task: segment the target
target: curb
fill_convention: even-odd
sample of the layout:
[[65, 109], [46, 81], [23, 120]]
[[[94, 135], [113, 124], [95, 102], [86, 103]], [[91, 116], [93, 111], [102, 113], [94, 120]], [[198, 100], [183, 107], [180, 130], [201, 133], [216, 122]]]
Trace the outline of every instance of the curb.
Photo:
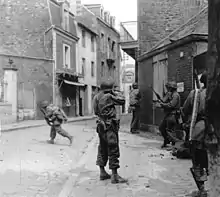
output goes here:
[[[46, 126], [48, 124], [44, 123], [43, 124], [27, 125], [23, 126], [19, 126], [10, 128], [2, 129], [1, 132], [5, 132], [18, 130], [25, 129], [40, 127]], [[74, 119], [67, 121], [67, 123], [78, 122], [84, 121], [91, 120], [95, 119], [95, 116], [90, 116], [92, 117], [85, 117], [81, 119]]]

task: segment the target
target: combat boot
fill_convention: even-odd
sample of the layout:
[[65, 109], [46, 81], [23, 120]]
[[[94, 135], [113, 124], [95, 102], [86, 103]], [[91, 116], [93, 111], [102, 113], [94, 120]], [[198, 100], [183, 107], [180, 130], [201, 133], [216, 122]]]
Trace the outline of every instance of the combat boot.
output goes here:
[[73, 142], [73, 136], [71, 136], [69, 137], [70, 145], [71, 146]]
[[100, 179], [101, 181], [106, 180], [111, 178], [111, 176], [106, 172], [104, 167], [100, 167]]
[[118, 175], [117, 170], [118, 169], [113, 169], [112, 172], [111, 179], [111, 183], [114, 184], [127, 183], [128, 181], [128, 180], [123, 178]]
[[52, 139], [48, 140], [47, 139], [47, 143], [52, 144], [54, 144], [54, 140]]
[[112, 174], [111, 179], [111, 183], [114, 184], [127, 183], [128, 181], [128, 180], [121, 177], [117, 174]]

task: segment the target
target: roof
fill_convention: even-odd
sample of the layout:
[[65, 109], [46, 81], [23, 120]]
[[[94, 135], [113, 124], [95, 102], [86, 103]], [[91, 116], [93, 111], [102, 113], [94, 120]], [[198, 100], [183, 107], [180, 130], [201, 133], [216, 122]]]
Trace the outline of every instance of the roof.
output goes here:
[[208, 33], [208, 6], [205, 6], [199, 13], [195, 15], [191, 18], [184, 24], [175, 30], [170, 34], [155, 45], [150, 51], [154, 50], [158, 48], [163, 45], [169, 44], [171, 41], [172, 40], [177, 40], [182, 38], [191, 34], [203, 34], [207, 35]]
[[98, 35], [97, 28], [97, 23], [96, 16], [90, 11], [85, 7], [82, 4], [81, 9], [81, 14], [78, 16], [76, 16], [76, 21], [85, 28], [94, 34]]
[[161, 53], [167, 50], [171, 50], [172, 49], [191, 42], [194, 41], [201, 42], [208, 42], [208, 35], [195, 34], [191, 34], [168, 44], [162, 46], [158, 48], [147, 53], [142, 54], [138, 59], [139, 62], [144, 61], [142, 60], [148, 59]]

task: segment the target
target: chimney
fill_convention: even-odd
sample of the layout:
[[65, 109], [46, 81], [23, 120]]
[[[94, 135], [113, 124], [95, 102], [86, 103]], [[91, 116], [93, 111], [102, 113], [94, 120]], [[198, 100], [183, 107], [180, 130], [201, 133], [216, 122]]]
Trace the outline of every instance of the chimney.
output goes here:
[[82, 13], [82, 4], [81, 0], [76, 0], [76, 15], [81, 15]]

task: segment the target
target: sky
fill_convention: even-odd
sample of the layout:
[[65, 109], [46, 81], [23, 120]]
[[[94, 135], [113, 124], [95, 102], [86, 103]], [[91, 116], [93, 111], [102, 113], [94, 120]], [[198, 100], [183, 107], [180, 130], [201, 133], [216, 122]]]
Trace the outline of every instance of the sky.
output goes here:
[[[120, 22], [133, 21], [137, 21], [137, 0], [82, 0], [82, 4], [102, 4], [105, 10], [110, 12], [111, 15], [116, 17], [116, 23], [119, 24]], [[134, 23], [126, 24], [125, 25], [129, 32], [135, 37], [136, 37], [136, 24]]]

